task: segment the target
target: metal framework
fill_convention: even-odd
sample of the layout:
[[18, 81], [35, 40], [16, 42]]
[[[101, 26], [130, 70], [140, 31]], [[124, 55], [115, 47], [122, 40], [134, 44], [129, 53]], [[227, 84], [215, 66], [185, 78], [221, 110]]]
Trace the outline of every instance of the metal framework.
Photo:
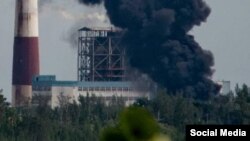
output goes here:
[[125, 51], [120, 45], [121, 40], [122, 32], [112, 29], [113, 28], [107, 29], [92, 29], [85, 27], [78, 30], [79, 37], [78, 42], [78, 81], [125, 81], [126, 79], [125, 70], [126, 72], [125, 61]]

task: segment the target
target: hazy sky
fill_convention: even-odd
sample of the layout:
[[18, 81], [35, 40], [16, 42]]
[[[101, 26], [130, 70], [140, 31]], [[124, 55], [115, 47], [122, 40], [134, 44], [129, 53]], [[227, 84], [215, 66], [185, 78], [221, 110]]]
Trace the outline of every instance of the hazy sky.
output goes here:
[[[192, 32], [195, 36], [196, 41], [200, 43], [203, 48], [213, 52], [215, 60], [214, 72], [213, 80], [229, 80], [232, 82], [231, 87], [233, 88], [236, 83], [242, 84], [243, 83], [250, 85], [249, 73], [250, 71], [250, 10], [250, 0], [206, 0], [212, 11], [206, 22], [199, 27], [195, 27]], [[96, 26], [103, 27], [107, 26], [109, 22], [105, 16], [105, 10], [101, 7], [85, 7], [76, 3], [75, 0], [54, 0], [54, 3], [45, 4], [40, 10], [39, 20], [40, 40], [40, 50], [41, 74], [55, 74], [59, 80], [76, 80], [77, 68], [77, 54], [76, 46], [74, 46], [69, 42], [74, 34], [77, 35], [77, 29], [86, 26]], [[10, 101], [11, 97], [12, 56], [13, 54], [14, 17], [15, 7], [15, 0], [0, 0], [0, 89], [3, 88], [5, 97]]]

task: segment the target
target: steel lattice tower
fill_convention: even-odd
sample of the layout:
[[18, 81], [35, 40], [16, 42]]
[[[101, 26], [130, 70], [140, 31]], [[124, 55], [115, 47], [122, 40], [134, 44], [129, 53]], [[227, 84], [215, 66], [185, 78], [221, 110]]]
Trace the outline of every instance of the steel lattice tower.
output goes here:
[[120, 45], [122, 33], [121, 31], [110, 29], [92, 29], [84, 27], [78, 30], [79, 35], [78, 44], [78, 81], [126, 81], [125, 52], [125, 51]]

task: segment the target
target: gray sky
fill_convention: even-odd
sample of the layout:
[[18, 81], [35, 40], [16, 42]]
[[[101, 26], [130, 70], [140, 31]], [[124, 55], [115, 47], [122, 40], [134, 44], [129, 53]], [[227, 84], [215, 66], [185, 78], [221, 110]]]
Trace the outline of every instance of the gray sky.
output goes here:
[[[213, 52], [215, 60], [214, 72], [213, 80], [231, 80], [233, 89], [236, 83], [242, 84], [243, 83], [250, 85], [250, 80], [248, 77], [250, 70], [250, 27], [250, 7], [249, 9], [250, 1], [248, 0], [206, 0], [212, 11], [211, 15], [208, 18], [207, 23], [203, 23], [200, 27], [195, 27], [191, 33], [195, 35], [195, 38], [201, 45], [205, 49], [211, 50]], [[77, 49], [69, 42], [70, 36], [76, 34], [77, 29], [84, 26], [96, 26], [103, 27], [107, 26], [109, 22], [105, 16], [105, 9], [98, 7], [90, 8], [79, 5], [73, 0], [53, 0], [56, 2], [43, 5], [39, 17], [40, 43], [41, 74], [55, 74], [59, 80], [76, 80], [76, 67], [77, 57], [76, 55]], [[11, 99], [11, 82], [13, 43], [15, 0], [0, 0], [0, 82], [0, 88], [3, 88], [5, 97], [10, 101]]]

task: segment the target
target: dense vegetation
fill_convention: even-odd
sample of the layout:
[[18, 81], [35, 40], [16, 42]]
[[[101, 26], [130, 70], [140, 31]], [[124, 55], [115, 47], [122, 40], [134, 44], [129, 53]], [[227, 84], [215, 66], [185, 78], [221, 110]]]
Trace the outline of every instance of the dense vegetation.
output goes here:
[[[88, 97], [80, 97], [79, 102], [81, 104], [72, 103], [72, 104], [61, 102], [61, 107], [59, 108], [52, 109], [44, 103], [47, 102], [40, 101], [38, 106], [30, 106], [19, 108], [11, 108], [0, 91], [0, 140], [3, 141], [80, 141], [98, 141], [100, 133], [105, 127], [116, 126], [120, 113], [124, 108], [124, 101], [120, 98], [114, 98], [111, 103], [107, 105], [100, 99], [94, 96]], [[144, 99], [139, 99], [133, 106], [143, 107], [152, 113], [159, 124], [161, 128], [161, 131], [171, 136], [173, 141], [179, 141], [184, 140], [185, 125], [190, 124], [250, 124], [250, 93], [245, 85], [240, 88], [236, 87], [233, 97], [233, 93], [226, 96], [217, 96], [205, 101], [201, 101], [190, 98], [185, 98], [180, 94], [174, 95], [168, 94], [164, 91], [156, 94], [154, 99], [150, 100]]]

